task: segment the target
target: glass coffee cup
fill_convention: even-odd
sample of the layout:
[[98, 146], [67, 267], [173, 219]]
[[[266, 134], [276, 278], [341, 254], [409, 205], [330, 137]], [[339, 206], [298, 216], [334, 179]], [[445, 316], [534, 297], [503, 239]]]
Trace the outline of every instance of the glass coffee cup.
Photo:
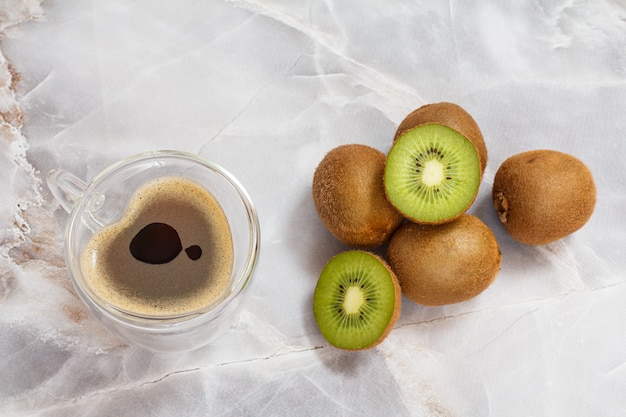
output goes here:
[[[226, 330], [235, 319], [254, 273], [260, 250], [260, 227], [256, 210], [249, 196], [238, 180], [220, 166], [196, 155], [177, 151], [155, 151], [137, 155], [109, 166], [88, 183], [62, 169], [54, 169], [47, 176], [48, 185], [53, 195], [70, 214], [65, 233], [65, 259], [74, 288], [91, 313], [110, 331], [129, 343], [157, 352], [189, 351], [207, 345]], [[219, 272], [223, 277], [223, 287], [217, 288], [215, 282], [204, 281], [197, 277]], [[211, 234], [210, 230], [220, 230], [221, 226], [225, 234]], [[214, 223], [213, 218], [223, 219], [223, 223]]]

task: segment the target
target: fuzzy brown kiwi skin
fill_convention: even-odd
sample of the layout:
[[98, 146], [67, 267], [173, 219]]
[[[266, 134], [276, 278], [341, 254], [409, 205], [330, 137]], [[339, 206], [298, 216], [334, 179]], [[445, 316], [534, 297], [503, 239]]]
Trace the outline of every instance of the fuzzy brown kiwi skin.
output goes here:
[[383, 244], [403, 221], [403, 217], [386, 198], [383, 179], [386, 156], [377, 149], [362, 144], [347, 144], [335, 148], [328, 152], [315, 170], [312, 186], [312, 196], [317, 213], [324, 226], [340, 241], [349, 246], [365, 249], [375, 248]]
[[406, 223], [397, 230], [390, 240], [387, 253], [390, 265], [397, 276], [404, 295], [416, 303], [427, 306], [438, 306], [456, 303], [468, 300], [482, 293], [495, 279], [500, 269], [501, 255], [497, 241], [491, 230], [479, 219], [472, 215], [464, 214], [454, 221], [446, 224], [432, 226]]
[[467, 111], [457, 104], [446, 102], [439, 102], [425, 105], [415, 110], [405, 117], [398, 127], [394, 137], [394, 141], [408, 131], [421, 125], [428, 124], [439, 124], [450, 128], [458, 132], [472, 143], [477, 150], [479, 158], [482, 176], [486, 167], [488, 156], [487, 150], [483, 135], [478, 125], [474, 119]]
[[503, 162], [496, 173], [492, 190], [493, 204], [505, 229], [515, 240], [528, 245], [541, 245], [553, 242], [573, 233], [586, 224], [594, 211], [596, 199], [596, 188], [591, 172], [585, 164], [574, 156], [559, 151], [542, 149], [524, 152], [512, 156]]

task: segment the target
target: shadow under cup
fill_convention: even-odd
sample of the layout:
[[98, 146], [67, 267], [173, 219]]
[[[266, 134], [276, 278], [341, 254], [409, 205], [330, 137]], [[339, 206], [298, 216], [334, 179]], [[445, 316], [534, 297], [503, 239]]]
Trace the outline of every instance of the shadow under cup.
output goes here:
[[[204, 346], [213, 340], [231, 325], [241, 306], [244, 293], [251, 280], [259, 254], [260, 238], [259, 222], [256, 211], [248, 195], [239, 182], [229, 173], [217, 165], [195, 155], [171, 151], [158, 151], [138, 155], [110, 166], [93, 179], [89, 184], [80, 186], [81, 181], [65, 171], [57, 170], [69, 177], [69, 182], [78, 181], [76, 196], [67, 226], [65, 240], [65, 257], [73, 284], [79, 296], [96, 318], [108, 329], [128, 342], [158, 352], [188, 351]], [[141, 315], [111, 305], [96, 294], [85, 279], [81, 265], [81, 255], [92, 236], [103, 227], [117, 222], [125, 213], [130, 199], [140, 187], [157, 178], [171, 176], [189, 179], [204, 187], [217, 200], [225, 215], [231, 231], [233, 248], [233, 264], [229, 286], [223, 296], [212, 303], [192, 312], [173, 316]], [[49, 180], [53, 193], [63, 203], [63, 199], [59, 197], [59, 182], [68, 181], [56, 177], [51, 173]]]

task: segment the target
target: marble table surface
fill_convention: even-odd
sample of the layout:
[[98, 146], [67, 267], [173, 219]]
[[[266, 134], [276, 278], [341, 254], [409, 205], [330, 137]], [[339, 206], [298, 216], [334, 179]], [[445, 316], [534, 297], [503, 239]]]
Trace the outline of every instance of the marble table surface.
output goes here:
[[[622, 416], [626, 409], [626, 220], [626, 4], [623, 0], [451, 1], [316, 1], [238, 0], [122, 1], [4, 0], [0, 2], [0, 396], [1, 416], [527, 416]], [[319, 272], [330, 257], [346, 249], [327, 232], [317, 218], [310, 195], [313, 171], [327, 150], [344, 143], [364, 143], [386, 152], [399, 121], [415, 107], [439, 101], [456, 102], [471, 113], [483, 131], [490, 157], [477, 201], [470, 210], [494, 230], [504, 257], [495, 284], [473, 300], [443, 307], [422, 307], [404, 298], [402, 315], [387, 339], [375, 349], [348, 353], [331, 347], [319, 334], [312, 312], [312, 295]], [[87, 180], [114, 161], [142, 151], [172, 148], [197, 153], [224, 166], [239, 178], [255, 201], [262, 228], [262, 253], [244, 310], [228, 332], [206, 348], [185, 354], [155, 354], [127, 344], [108, 333], [86, 310], [71, 287], [63, 256], [63, 232], [67, 215], [44, 185], [48, 170], [60, 166]], [[514, 242], [500, 227], [489, 196], [497, 166], [514, 153], [543, 147], [576, 155], [592, 169], [598, 190], [597, 208], [587, 226], [565, 239], [543, 246], [527, 246]]]

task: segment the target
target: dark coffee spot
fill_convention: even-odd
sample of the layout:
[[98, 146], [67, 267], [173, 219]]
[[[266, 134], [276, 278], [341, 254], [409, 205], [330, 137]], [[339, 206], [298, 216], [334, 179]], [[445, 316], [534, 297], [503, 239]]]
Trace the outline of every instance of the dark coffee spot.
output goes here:
[[182, 245], [177, 231], [172, 227], [163, 223], [151, 223], [138, 232], [132, 240], [130, 244], [130, 252], [136, 259], [142, 262], [152, 264], [164, 264], [170, 262], [177, 257], [182, 250]]
[[188, 257], [192, 260], [197, 260], [201, 257], [202, 253], [202, 249], [198, 245], [194, 245], [185, 249], [185, 251]]

